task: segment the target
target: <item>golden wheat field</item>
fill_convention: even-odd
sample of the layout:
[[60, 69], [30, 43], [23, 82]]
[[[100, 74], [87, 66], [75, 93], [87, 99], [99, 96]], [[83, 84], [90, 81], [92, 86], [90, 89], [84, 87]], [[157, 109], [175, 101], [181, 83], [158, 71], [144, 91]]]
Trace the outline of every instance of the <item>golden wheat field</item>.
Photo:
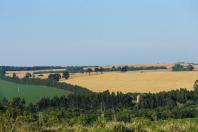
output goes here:
[[68, 80], [60, 80], [71, 84], [79, 85], [88, 88], [93, 91], [96, 92], [101, 92], [107, 90], [114, 92], [120, 91], [125, 93], [130, 92], [150, 92], [154, 93], [156, 92], [174, 90], [172, 89], [186, 88], [190, 90], [194, 89], [193, 88], [194, 81], [198, 79], [198, 73], [197, 71], [189, 72], [181, 72], [161, 71], [141, 71], [137, 72], [128, 72], [124, 73], [116, 72], [112, 72], [100, 74], [93, 74], [90, 76], [86, 74], [84, 75], [79, 75], [81, 74], [74, 75]]

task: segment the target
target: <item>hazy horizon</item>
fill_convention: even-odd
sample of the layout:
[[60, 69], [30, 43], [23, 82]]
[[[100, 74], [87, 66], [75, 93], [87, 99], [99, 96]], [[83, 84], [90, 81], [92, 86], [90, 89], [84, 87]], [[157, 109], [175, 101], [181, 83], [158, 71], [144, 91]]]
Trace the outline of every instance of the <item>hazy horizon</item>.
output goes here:
[[169, 0], [163, 1], [155, 0], [147, 1], [149, 0], [135, 1], [127, 0], [123, 1], [115, 0], [102, 0], [98, 1], [86, 0], [81, 1], [79, 0], [68, 1], [40, 0], [29, 1], [23, 0], [1, 0], [0, 3], [0, 65], [29, 66], [39, 66], [54, 65], [58, 66], [85, 65], [101, 65], [124, 64], [148, 64], [186, 62], [191, 62], [198, 63], [198, 51], [198, 0]]

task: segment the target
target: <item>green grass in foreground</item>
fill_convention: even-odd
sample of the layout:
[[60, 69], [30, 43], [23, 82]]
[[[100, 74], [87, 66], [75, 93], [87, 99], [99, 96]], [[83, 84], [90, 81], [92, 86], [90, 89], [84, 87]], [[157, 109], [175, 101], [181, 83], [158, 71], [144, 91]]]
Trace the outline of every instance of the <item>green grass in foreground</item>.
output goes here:
[[9, 99], [12, 99], [14, 97], [20, 97], [25, 99], [27, 103], [33, 102], [33, 103], [37, 101], [43, 97], [52, 97], [56, 96], [67, 95], [71, 93], [71, 92], [65, 90], [59, 89], [54, 88], [46, 86], [33, 85], [29, 85], [19, 84], [14, 83], [2, 80], [0, 80], [0, 99], [1, 99], [5, 97]]
[[[101, 120], [96, 122], [91, 125], [89, 125], [78, 123], [71, 125], [67, 124], [67, 122], [65, 121], [61, 123], [62, 122], [53, 122], [49, 124], [43, 124], [42, 126], [38, 126], [38, 123], [34, 123], [28, 122], [30, 123], [24, 122], [17, 122], [16, 121], [14, 130], [17, 132], [25, 132], [30, 131], [39, 132], [43, 131], [48, 132], [197, 132], [198, 130], [198, 120], [197, 118], [193, 119], [180, 119], [176, 120], [172, 119], [161, 121], [154, 121], [156, 122], [150, 121], [142, 118], [140, 119], [136, 119], [129, 123], [119, 122], [106, 122]], [[3, 130], [10, 131], [13, 126], [12, 122], [6, 123], [4, 122], [0, 122], [0, 130]], [[48, 115], [50, 116], [54, 119], [52, 115]]]

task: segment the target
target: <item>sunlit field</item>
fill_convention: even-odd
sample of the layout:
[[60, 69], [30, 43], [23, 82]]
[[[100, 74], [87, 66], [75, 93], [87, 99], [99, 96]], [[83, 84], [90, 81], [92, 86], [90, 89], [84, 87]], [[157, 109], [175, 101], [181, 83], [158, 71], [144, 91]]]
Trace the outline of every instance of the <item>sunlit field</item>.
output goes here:
[[181, 88], [187, 88], [188, 90], [192, 90], [194, 82], [198, 79], [198, 73], [197, 71], [189, 72], [185, 72], [157, 71], [138, 71], [134, 72], [128, 72], [124, 73], [118, 72], [112, 72], [100, 74], [100, 73], [97, 74], [93, 73], [89, 76], [88, 74], [83, 75], [81, 74], [74, 75], [68, 80], [60, 80], [71, 84], [79, 85], [87, 88], [95, 92], [99, 92], [107, 90], [114, 92], [120, 91], [125, 93], [130, 92], [151, 92], [153, 93], [163, 91], [168, 91]]

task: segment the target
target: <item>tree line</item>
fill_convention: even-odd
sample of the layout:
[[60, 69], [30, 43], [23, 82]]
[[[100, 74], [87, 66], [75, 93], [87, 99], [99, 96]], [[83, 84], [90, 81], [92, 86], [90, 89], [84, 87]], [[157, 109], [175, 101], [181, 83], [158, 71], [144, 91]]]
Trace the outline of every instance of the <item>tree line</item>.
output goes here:
[[65, 69], [65, 67], [57, 66], [39, 66], [25, 67], [10, 66], [0, 66], [0, 71], [24, 71], [37, 70], [41, 70], [56, 69]]
[[[140, 101], [136, 103], [136, 98], [139, 93], [129, 94], [124, 94], [120, 92], [115, 93], [107, 91], [101, 93], [81, 94], [73, 94], [65, 96], [50, 98], [45, 97], [40, 100], [34, 104], [26, 104], [25, 100], [20, 98], [15, 98], [11, 100], [3, 99], [0, 103], [0, 114], [6, 115], [8, 119], [16, 120], [21, 117], [24, 117], [26, 121], [40, 121], [40, 119], [37, 115], [41, 113], [46, 116], [44, 118], [45, 123], [50, 122], [57, 123], [63, 121], [71, 123], [76, 123], [79, 121], [83, 124], [89, 124], [96, 121], [101, 117], [108, 121], [120, 121], [129, 122], [137, 117], [141, 117], [146, 118], [152, 120], [158, 120], [172, 118], [180, 119], [183, 118], [191, 118], [198, 117], [198, 109], [197, 111], [198, 101], [197, 90], [193, 91], [188, 91], [185, 89], [180, 89], [167, 92], [162, 92], [154, 94], [150, 93], [144, 94], [140, 94]], [[197, 84], [194, 85], [197, 87]]]
[[194, 68], [193, 65], [190, 64], [186, 66], [180, 64], [176, 64], [172, 67], [172, 71], [193, 71]]
[[[86, 88], [80, 86], [68, 84], [67, 83], [59, 82], [55, 79], [57, 78], [59, 78], [59, 73], [58, 75], [54, 75], [54, 73], [53, 75], [49, 75], [48, 79], [31, 78], [30, 79], [31, 75], [32, 74], [27, 73], [25, 77], [20, 79], [20, 78], [16, 77], [18, 76], [13, 75], [13, 77], [10, 77], [3, 75], [1, 72], [0, 79], [16, 83], [20, 84], [35, 85], [42, 85], [52, 87], [59, 89], [62, 89], [67, 90], [74, 93], [91, 93], [91, 91]], [[53, 77], [53, 78], [49, 78], [52, 76], [53, 76]], [[54, 76], [55, 76], [55, 78], [54, 77]]]

